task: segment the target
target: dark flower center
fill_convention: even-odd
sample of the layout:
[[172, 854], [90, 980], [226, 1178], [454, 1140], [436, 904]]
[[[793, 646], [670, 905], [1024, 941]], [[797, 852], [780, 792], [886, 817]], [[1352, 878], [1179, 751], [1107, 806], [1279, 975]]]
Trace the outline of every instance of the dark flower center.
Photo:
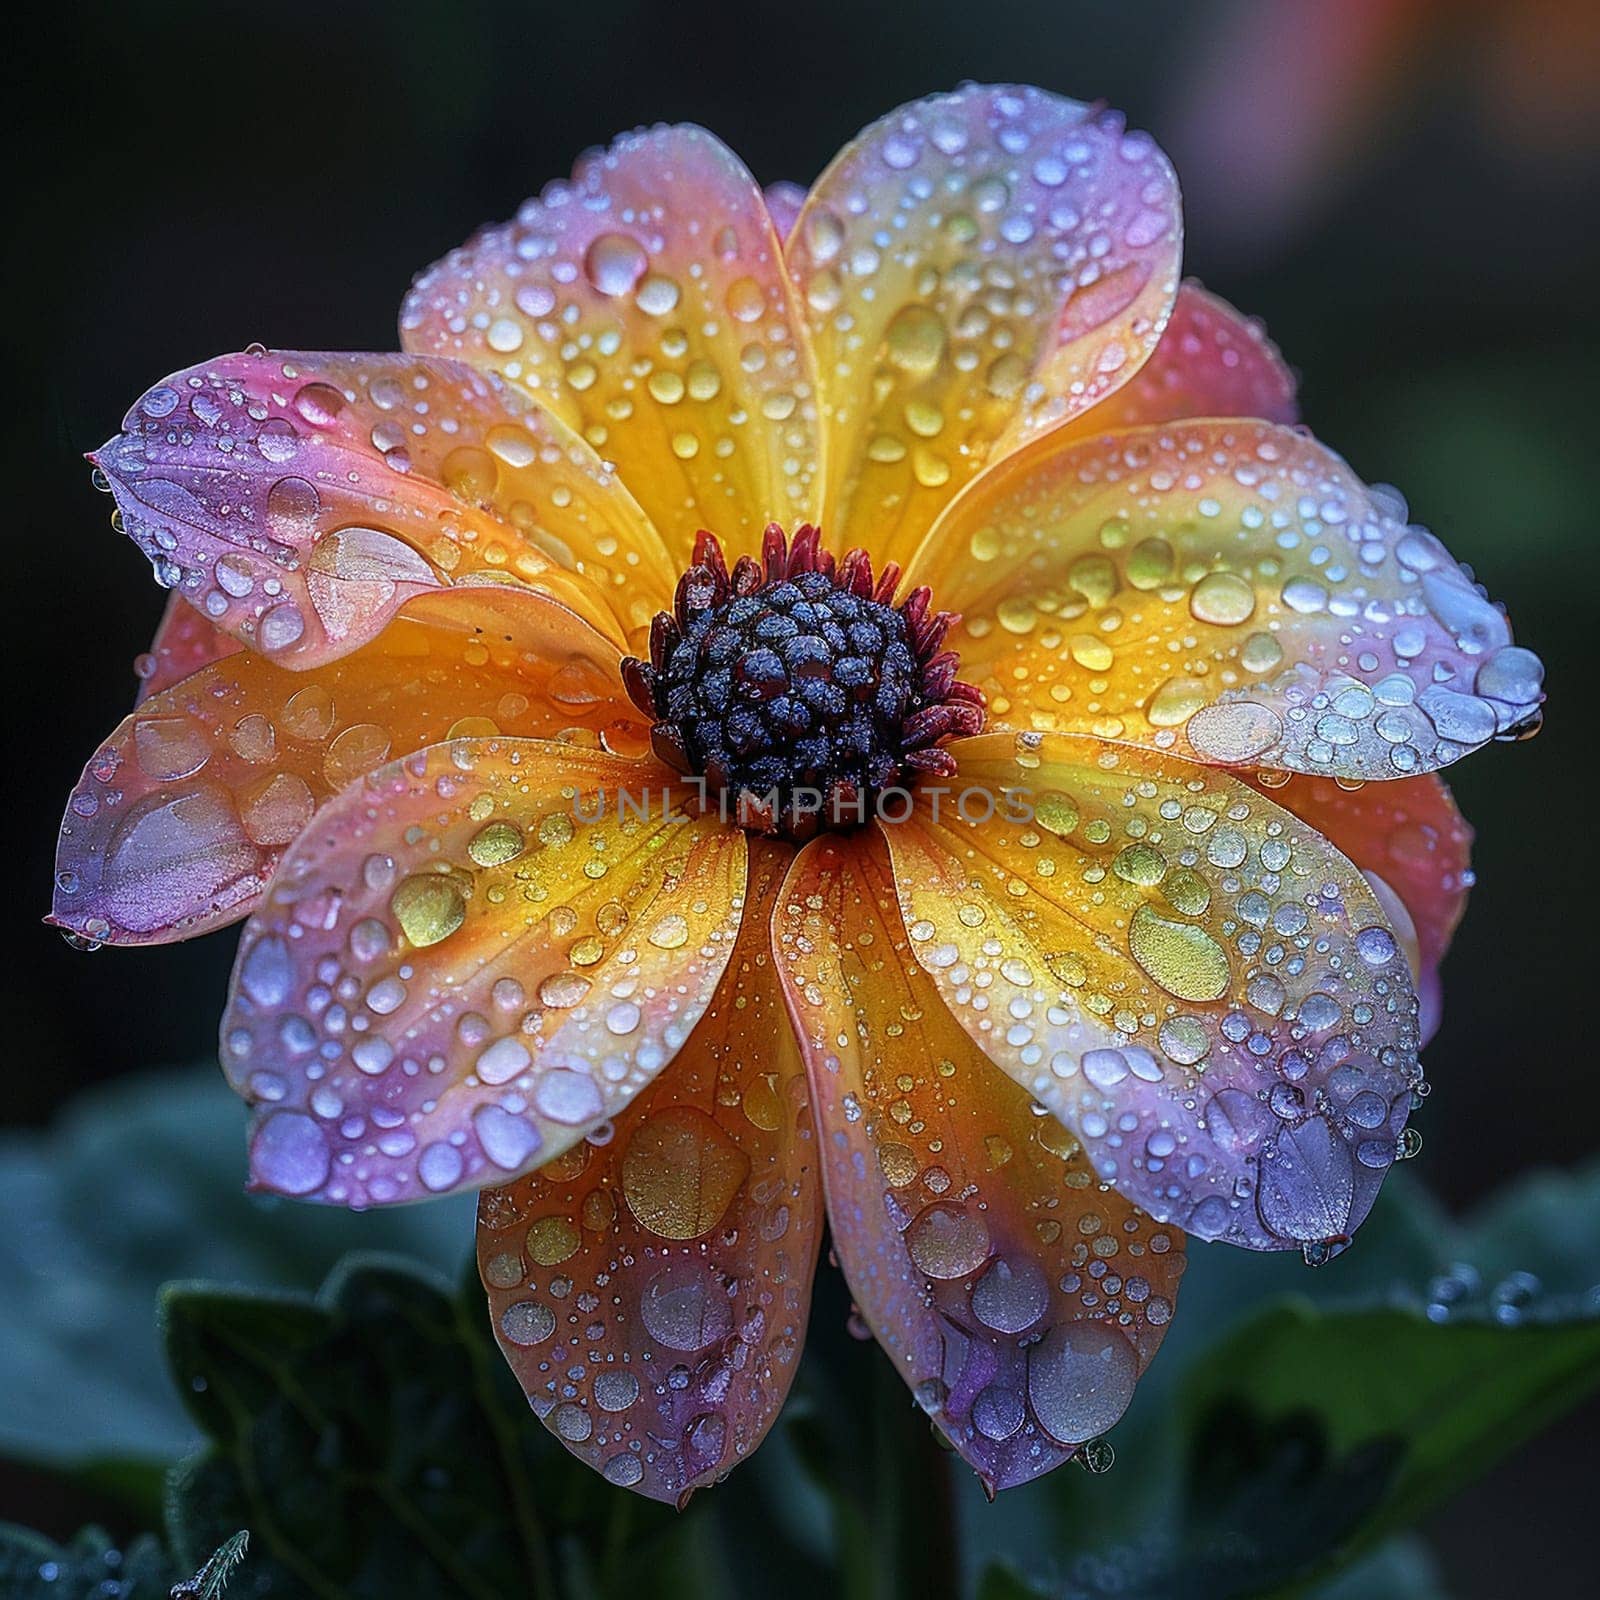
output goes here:
[[954, 773], [955, 761], [943, 741], [979, 731], [985, 721], [981, 692], [958, 679], [959, 657], [941, 646], [955, 616], [930, 610], [930, 591], [919, 587], [896, 605], [899, 569], [890, 564], [875, 581], [867, 553], [855, 549], [838, 561], [821, 547], [818, 529], [803, 525], [790, 541], [775, 523], [765, 531], [761, 560], [742, 556], [730, 571], [717, 538], [704, 532], [697, 537], [693, 564], [678, 582], [673, 612], [657, 615], [652, 626], [649, 663], [630, 657], [622, 670], [631, 699], [654, 721], [652, 740], [657, 755], [680, 772], [705, 778], [708, 801], [717, 799], [746, 830], [802, 841], [820, 830], [849, 831], [879, 815], [886, 792]]

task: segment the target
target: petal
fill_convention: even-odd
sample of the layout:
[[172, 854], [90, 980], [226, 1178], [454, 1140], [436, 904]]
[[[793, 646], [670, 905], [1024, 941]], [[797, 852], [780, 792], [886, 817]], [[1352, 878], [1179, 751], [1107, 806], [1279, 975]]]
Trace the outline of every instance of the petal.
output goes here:
[[185, 601], [182, 595], [175, 594], [169, 597], [150, 650], [135, 663], [140, 682], [136, 704], [140, 704], [207, 666], [239, 651], [242, 647], [238, 641], [222, 631]]
[[918, 1399], [993, 1493], [1049, 1471], [1120, 1418], [1171, 1317], [1184, 1258], [1182, 1233], [1159, 1225], [1096, 1179], [1077, 1141], [989, 1062], [963, 1032], [911, 955], [881, 839], [866, 833], [849, 840], [820, 838], [796, 860], [774, 915], [774, 944], [790, 1009], [805, 1052], [821, 1140], [831, 1237], [860, 1311]]
[[158, 575], [221, 629], [295, 670], [335, 658], [371, 639], [406, 601], [452, 588], [485, 586], [557, 599], [622, 644], [669, 600], [674, 576], [658, 537], [598, 457], [560, 422], [493, 378], [461, 364], [390, 355], [269, 354], [263, 351], [223, 357], [174, 375], [148, 392], [124, 418], [123, 431], [92, 457], [111, 484], [124, 529], [151, 560]]
[[757, 843], [752, 846], [749, 910], [717, 996], [674, 1061], [619, 1117], [606, 1143], [578, 1143], [558, 1161], [480, 1199], [477, 1255], [497, 1338], [535, 1411], [570, 1451], [614, 1482], [673, 1504], [716, 1480], [755, 1450], [779, 1412], [799, 1361], [819, 1243], [821, 1196], [804, 1075], [772, 970], [766, 916], [786, 855]]
[[1080, 1136], [1099, 1176], [1163, 1221], [1254, 1248], [1316, 1247], [1347, 1238], [1369, 1211], [1408, 1115], [1419, 1073], [1417, 1007], [1411, 977], [1383, 908], [1360, 872], [1311, 828], [1229, 774], [1147, 751], [1066, 735], [991, 735], [956, 745], [955, 802], [887, 831], [903, 913], [916, 955], [967, 1032], [988, 1055]]
[[670, 1061], [711, 999], [738, 930], [747, 859], [743, 835], [706, 816], [653, 765], [537, 741], [461, 739], [394, 763], [333, 800], [287, 854], [243, 937], [222, 1033], [223, 1064], [235, 1088], [256, 1106], [250, 1159], [257, 1187], [357, 1208], [503, 1181], [557, 1156], [618, 1112]]
[[94, 942], [148, 943], [188, 938], [250, 912], [282, 854], [330, 797], [395, 756], [465, 734], [552, 738], [569, 730], [604, 736], [611, 748], [644, 753], [649, 736], [622, 695], [617, 650], [560, 607], [542, 606], [537, 613], [556, 627], [545, 649], [532, 654], [490, 634], [482, 636], [399, 618], [370, 644], [308, 672], [292, 672], [253, 652], [238, 649], [143, 701], [91, 758], [67, 805], [60, 836], [52, 922]]
[[403, 306], [400, 333], [407, 349], [458, 357], [497, 371], [551, 408], [613, 463], [684, 565], [700, 528], [754, 549], [765, 523], [814, 521], [817, 442], [809, 358], [766, 200], [745, 167], [705, 130], [683, 125], [633, 133], [580, 162], [571, 181], [551, 184], [509, 223], [486, 229], [420, 276]]
[[780, 240], [786, 240], [792, 230], [806, 200], [806, 191], [803, 186], [787, 181], [780, 181], [769, 185], [763, 191], [774, 228]]
[[811, 329], [828, 437], [824, 524], [840, 544], [865, 544], [877, 558], [905, 561], [937, 511], [991, 459], [1084, 411], [1128, 380], [1154, 348], [1177, 289], [1181, 231], [1177, 184], [1166, 159], [1146, 136], [1126, 133], [1116, 114], [1027, 88], [971, 86], [905, 106], [868, 128], [840, 154], [814, 186], [785, 248]]
[[1461, 815], [1443, 779], [1431, 773], [1420, 778], [1348, 788], [1330, 780], [1297, 776], [1271, 785], [1270, 797], [1322, 834], [1362, 871], [1390, 922], [1411, 967], [1419, 996], [1423, 1044], [1437, 1032], [1442, 1009], [1439, 967], [1463, 913], [1473, 878], [1469, 860], [1473, 831]]
[[1068, 426], [1073, 437], [1105, 433], [1112, 429], [1201, 417], [1251, 417], [1287, 424], [1297, 421], [1296, 379], [1261, 325], [1191, 280], [1181, 285], [1168, 322], [1152, 355], [1127, 384]]
[[992, 721], [1015, 728], [1080, 732], [1164, 748], [1205, 763], [1257, 765], [1360, 779], [1401, 777], [1434, 769], [1533, 720], [1542, 697], [1538, 659], [1512, 644], [1509, 624], [1429, 532], [1410, 525], [1394, 492], [1368, 489], [1329, 450], [1299, 432], [1261, 422], [1212, 420], [1154, 426], [1057, 446], [1049, 440], [987, 474], [937, 525], [907, 574], [966, 619], [949, 641], [962, 657], [963, 674], [986, 690]]

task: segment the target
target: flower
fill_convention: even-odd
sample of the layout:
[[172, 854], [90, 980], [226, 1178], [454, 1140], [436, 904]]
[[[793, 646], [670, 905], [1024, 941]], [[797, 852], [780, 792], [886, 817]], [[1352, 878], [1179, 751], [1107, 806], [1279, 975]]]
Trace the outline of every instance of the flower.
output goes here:
[[420, 276], [403, 305], [401, 355], [240, 354], [201, 364], [152, 388], [96, 456], [126, 530], [175, 590], [140, 703], [90, 762], [64, 822], [54, 922], [87, 942], [165, 942], [248, 916], [221, 1038], [224, 1069], [253, 1109], [250, 1168], [260, 1188], [360, 1208], [479, 1187], [479, 1259], [498, 1339], [546, 1426], [614, 1483], [677, 1502], [752, 1451], [779, 1409], [800, 1349], [823, 1215], [861, 1315], [928, 1412], [992, 1491], [1047, 1471], [1118, 1420], [1173, 1313], [1187, 1234], [1322, 1258], [1349, 1239], [1401, 1147], [1442, 952], [1464, 903], [1468, 835], [1435, 769], [1536, 721], [1540, 666], [1441, 543], [1294, 424], [1293, 380], [1258, 328], [1180, 276], [1179, 191], [1160, 150], [1110, 113], [1027, 88], [967, 88], [901, 108], [850, 143], [809, 192], [763, 191], [709, 133], [676, 126], [627, 136]]

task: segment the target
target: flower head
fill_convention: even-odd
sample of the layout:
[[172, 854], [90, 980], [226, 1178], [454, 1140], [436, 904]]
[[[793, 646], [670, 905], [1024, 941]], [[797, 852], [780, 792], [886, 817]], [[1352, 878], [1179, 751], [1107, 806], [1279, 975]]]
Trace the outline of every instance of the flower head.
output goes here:
[[1437, 1003], [1436, 967], [1465, 899], [1467, 832], [1435, 770], [1537, 719], [1539, 664], [1440, 542], [1296, 426], [1291, 377], [1258, 328], [1179, 275], [1179, 192], [1161, 152], [1109, 113], [1027, 88], [968, 88], [902, 108], [849, 144], [808, 193], [761, 190], [724, 146], [694, 127], [631, 134], [421, 276], [403, 306], [401, 355], [241, 353], [180, 372], [144, 395], [96, 458], [127, 530], [175, 590], [142, 701], [92, 760], [66, 811], [54, 921], [89, 942], [164, 942], [248, 916], [221, 1038], [224, 1069], [251, 1106], [253, 1181], [276, 1192], [360, 1208], [480, 1187], [479, 1260], [500, 1343], [545, 1424], [613, 1482], [676, 1501], [748, 1455], [775, 1417], [799, 1356], [823, 1213], [862, 1317], [940, 1428], [993, 1489], [1045, 1472], [1118, 1420], [1174, 1312], [1186, 1234], [1321, 1257], [1349, 1240], [1399, 1150]]

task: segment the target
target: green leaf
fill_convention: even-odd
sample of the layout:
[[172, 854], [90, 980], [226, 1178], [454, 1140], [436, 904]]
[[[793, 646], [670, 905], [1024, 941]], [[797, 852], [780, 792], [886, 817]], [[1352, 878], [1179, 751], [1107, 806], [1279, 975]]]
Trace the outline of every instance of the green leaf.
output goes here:
[[329, 1596], [398, 1594], [493, 1596], [532, 1576], [542, 1590], [553, 1587], [557, 1555], [530, 1495], [533, 1433], [499, 1395], [480, 1388], [474, 1359], [478, 1344], [446, 1286], [397, 1264], [357, 1257], [339, 1271], [319, 1297], [217, 1291], [201, 1285], [177, 1285], [163, 1295], [162, 1313], [172, 1370], [191, 1413], [210, 1441], [173, 1479], [170, 1533], [180, 1561], [192, 1563], [232, 1527], [249, 1527], [255, 1539], [250, 1571], [255, 1593]]
[[1470, 1220], [1458, 1252], [1475, 1267], [1485, 1283], [1490, 1285], [1517, 1272], [1533, 1274], [1540, 1283], [1535, 1299], [1572, 1298], [1600, 1312], [1600, 1163], [1598, 1159], [1573, 1172], [1537, 1172], [1495, 1196]]
[[[991, 1565], [981, 1574], [975, 1600], [1227, 1600], [1231, 1597], [1262, 1594], [1244, 1551], [1203, 1558], [1159, 1539], [1140, 1547], [1082, 1559], [1073, 1564], [1071, 1576], [1048, 1580], [1027, 1578], [1002, 1561]], [[1416, 1539], [1395, 1539], [1330, 1582], [1278, 1591], [1273, 1600], [1288, 1600], [1291, 1594], [1305, 1600], [1447, 1600], [1430, 1553]]]
[[216, 1291], [199, 1285], [177, 1285], [163, 1296], [162, 1315], [174, 1377], [209, 1445], [178, 1469], [170, 1488], [169, 1535], [180, 1565], [195, 1564], [233, 1528], [250, 1528], [249, 1593], [345, 1600], [511, 1595], [605, 1595], [647, 1582], [653, 1592], [716, 1592], [699, 1532], [670, 1509], [618, 1492], [568, 1455], [535, 1421], [489, 1338], [479, 1296], [464, 1306], [442, 1281], [396, 1259], [361, 1256], [346, 1261], [317, 1296]]
[[1029, 1581], [1003, 1563], [995, 1563], [984, 1569], [980, 1577], [976, 1592], [976, 1600], [1046, 1600], [1047, 1591]]
[[332, 1600], [534, 1595], [586, 1600], [628, 1592], [725, 1600], [760, 1592], [766, 1600], [812, 1600], [826, 1587], [854, 1600], [955, 1594], [959, 1575], [939, 1507], [949, 1484], [945, 1457], [900, 1381], [879, 1357], [853, 1340], [832, 1360], [826, 1338], [814, 1343], [785, 1417], [754, 1458], [681, 1514], [613, 1488], [565, 1451], [535, 1420], [491, 1339], [477, 1283], [455, 1296], [443, 1281], [395, 1258], [357, 1256], [340, 1265], [320, 1294], [259, 1294], [177, 1284], [163, 1295], [162, 1316], [173, 1377], [208, 1445], [174, 1473], [169, 1495], [168, 1534], [180, 1566], [196, 1563], [233, 1528], [251, 1529], [247, 1594]]
[[151, 1073], [80, 1096], [53, 1130], [0, 1134], [0, 1283], [8, 1333], [0, 1346], [0, 1456], [89, 1474], [99, 1487], [122, 1488], [142, 1509], [161, 1471], [196, 1443], [196, 1433], [166, 1377], [153, 1315], [158, 1287], [176, 1276], [313, 1290], [346, 1250], [359, 1246], [409, 1253], [452, 1272], [471, 1246], [471, 1198], [360, 1216], [245, 1194], [244, 1109], [214, 1067]]
[[120, 1549], [98, 1528], [86, 1528], [64, 1547], [30, 1530], [0, 1523], [0, 1594], [11, 1600], [101, 1600], [114, 1593], [118, 1600], [165, 1600], [178, 1577], [157, 1540], [145, 1535]]
[[[1600, 1320], [1532, 1321], [1516, 1326], [1466, 1319], [1437, 1323], [1412, 1310], [1326, 1311], [1292, 1300], [1263, 1312], [1202, 1362], [1185, 1385], [1184, 1410], [1191, 1455], [1187, 1498], [1189, 1531], [1220, 1531], [1241, 1546], [1253, 1546], [1261, 1569], [1281, 1570], [1283, 1582], [1334, 1566], [1414, 1520], [1588, 1393], [1600, 1380]], [[1279, 1557], [1273, 1542], [1288, 1526], [1293, 1532]]]
[[1417, 1537], [1403, 1537], [1392, 1540], [1325, 1583], [1316, 1586], [1313, 1592], [1316, 1600], [1448, 1600], [1435, 1561], [1426, 1546]]

